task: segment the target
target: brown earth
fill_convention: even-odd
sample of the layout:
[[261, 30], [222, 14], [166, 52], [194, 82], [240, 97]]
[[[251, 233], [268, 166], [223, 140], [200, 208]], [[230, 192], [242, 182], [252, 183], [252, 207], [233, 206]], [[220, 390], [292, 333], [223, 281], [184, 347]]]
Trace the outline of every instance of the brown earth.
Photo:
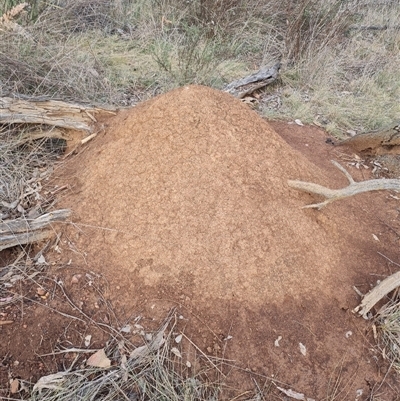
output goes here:
[[[187, 321], [186, 333], [204, 350], [236, 361], [237, 365], [250, 370], [262, 380], [272, 377], [317, 400], [332, 394], [330, 388], [340, 370], [341, 385], [345, 390], [338, 399], [356, 399], [356, 391], [362, 388], [365, 400], [383, 378], [387, 370], [373, 346], [370, 325], [350, 312], [361, 301], [351, 286], [355, 286], [365, 293], [380, 279], [391, 273], [391, 266], [377, 252], [397, 261], [398, 201], [384, 193], [371, 193], [337, 202], [320, 211], [300, 208], [316, 200], [312, 196], [289, 189], [287, 179], [308, 180], [332, 187], [346, 186], [347, 180], [330, 164], [329, 159], [341, 157], [330, 144], [325, 142], [327, 135], [317, 127], [301, 127], [281, 122], [267, 123], [253, 111], [229, 95], [204, 87], [192, 86], [179, 89], [122, 112], [105, 122], [106, 130], [62, 167], [58, 180], [59, 185], [68, 184], [72, 189], [60, 202], [60, 207], [69, 207], [74, 211], [73, 222], [65, 231], [61, 242], [62, 253], [47, 257], [68, 267], [68, 272], [86, 269], [103, 274], [110, 281], [106, 295], [122, 317], [138, 312], [159, 321], [171, 306], [176, 306]], [[388, 376], [383, 389], [388, 399], [396, 399], [398, 390], [392, 376]], [[233, 372], [227, 381], [244, 389], [253, 385]], [[368, 178], [369, 170], [353, 170], [356, 179]], [[9, 339], [14, 334], [11, 327], [4, 327]], [[300, 351], [300, 342], [307, 348], [304, 356]], [[273, 345], [280, 335], [279, 347]]]

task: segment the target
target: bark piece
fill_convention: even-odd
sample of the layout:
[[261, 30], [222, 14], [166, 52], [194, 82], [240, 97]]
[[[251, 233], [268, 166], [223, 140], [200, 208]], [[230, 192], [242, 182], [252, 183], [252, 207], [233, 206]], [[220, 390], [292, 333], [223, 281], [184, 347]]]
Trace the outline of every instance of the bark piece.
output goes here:
[[0, 251], [11, 247], [41, 241], [54, 235], [54, 231], [51, 227], [52, 223], [63, 221], [70, 216], [71, 211], [67, 209], [62, 209], [47, 213], [35, 219], [30, 220], [23, 218], [19, 218], [14, 220], [2, 222], [0, 224]]
[[223, 90], [227, 92], [240, 99], [244, 98], [247, 95], [252, 93], [256, 90], [268, 85], [272, 83], [277, 79], [281, 65], [279, 61], [278, 63], [271, 67], [263, 67], [256, 73], [250, 75], [238, 80], [234, 81], [226, 86]]
[[21, 99], [17, 99], [9, 97], [0, 98], [0, 124], [13, 124], [17, 123], [44, 124], [71, 129], [82, 130], [88, 132], [92, 132], [92, 125], [96, 120], [94, 116], [99, 113], [110, 113], [114, 114], [114, 110], [107, 110], [99, 108], [87, 106], [55, 100], [31, 101]]
[[347, 146], [356, 152], [371, 155], [396, 154], [400, 154], [400, 123], [395, 123], [384, 129], [369, 132], [356, 135], [337, 144], [337, 146]]

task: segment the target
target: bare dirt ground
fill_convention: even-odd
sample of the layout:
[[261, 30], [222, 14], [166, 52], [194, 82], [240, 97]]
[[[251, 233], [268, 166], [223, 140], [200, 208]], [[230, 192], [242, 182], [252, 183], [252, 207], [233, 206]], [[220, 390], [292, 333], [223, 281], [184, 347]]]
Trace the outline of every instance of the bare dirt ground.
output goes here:
[[[266, 122], [248, 107], [228, 95], [208, 88], [191, 86], [168, 93], [125, 111], [106, 121], [104, 132], [82, 149], [59, 169], [57, 184], [70, 187], [58, 206], [73, 209], [72, 223], [64, 228], [57, 250], [47, 254], [53, 280], [43, 284], [51, 295], [58, 295], [56, 282], [63, 280], [65, 293], [93, 319], [108, 323], [117, 321], [108, 314], [110, 304], [120, 319], [141, 315], [150, 325], [159, 322], [174, 305], [183, 317], [186, 334], [205, 352], [232, 360], [239, 366], [250, 371], [263, 383], [272, 378], [316, 399], [332, 396], [336, 382], [343, 391], [337, 399], [366, 399], [376, 391], [386, 400], [395, 399], [400, 393], [394, 372], [386, 376], [387, 366], [376, 349], [370, 324], [350, 312], [361, 301], [352, 286], [365, 293], [380, 280], [396, 270], [378, 252], [397, 262], [399, 222], [398, 200], [385, 193], [370, 193], [337, 202], [320, 211], [300, 208], [317, 199], [288, 188], [287, 179], [299, 179], [337, 188], [347, 185], [347, 181], [328, 160], [335, 159], [345, 165], [350, 156], [326, 142], [328, 135], [319, 128], [279, 122]], [[88, 327], [78, 320], [73, 322], [41, 305], [47, 302], [50, 307], [67, 310], [67, 306], [49, 296], [48, 301], [42, 299], [22, 310], [13, 308], [7, 313], [14, 314], [14, 324], [1, 326], [0, 354], [5, 356], [0, 369], [2, 383], [8, 381], [8, 374], [34, 380], [42, 375], [65, 367], [65, 361], [52, 356], [39, 357], [53, 350], [56, 342], [82, 343]], [[233, 388], [244, 390], [254, 386], [248, 376], [235, 369], [225, 380]], [[350, 169], [356, 179], [370, 179], [372, 169]], [[107, 338], [101, 330], [93, 337], [99, 347]], [[84, 275], [80, 282], [72, 284], [71, 279], [76, 272]], [[101, 297], [92, 283], [102, 282]], [[32, 287], [30, 294], [35, 299], [37, 289]]]

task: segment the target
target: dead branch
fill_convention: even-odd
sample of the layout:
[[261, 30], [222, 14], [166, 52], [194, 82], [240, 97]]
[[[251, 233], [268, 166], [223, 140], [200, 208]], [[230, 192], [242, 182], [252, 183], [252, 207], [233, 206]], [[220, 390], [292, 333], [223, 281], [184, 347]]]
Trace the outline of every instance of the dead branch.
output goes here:
[[54, 231], [51, 227], [52, 224], [66, 220], [70, 216], [71, 211], [67, 209], [62, 209], [56, 211], [50, 212], [33, 219], [19, 218], [14, 220], [1, 222], [0, 225], [0, 251], [14, 246], [37, 242], [50, 237], [54, 235]]
[[313, 183], [294, 180], [289, 180], [288, 185], [292, 188], [305, 192], [318, 195], [324, 197], [326, 200], [322, 202], [305, 206], [302, 208], [313, 208], [320, 209], [333, 201], [356, 195], [357, 194], [365, 192], [381, 190], [396, 190], [400, 191], [400, 179], [376, 179], [359, 182], [355, 182], [351, 176], [340, 164], [335, 161], [331, 161], [346, 177], [349, 181], [350, 185], [341, 189], [332, 189]]
[[270, 68], [266, 67], [262, 67], [258, 72], [238, 80], [232, 82], [226, 86], [223, 90], [227, 92], [240, 99], [253, 92], [256, 90], [268, 85], [272, 83], [277, 79], [281, 65], [279, 62]]
[[95, 115], [101, 113], [110, 113], [115, 114], [113, 110], [107, 110], [95, 107], [87, 106], [55, 100], [34, 101], [30, 101], [8, 97], [4, 97], [0, 99], [0, 124], [13, 124], [17, 123], [44, 124], [59, 127], [86, 131], [87, 132], [92, 132], [92, 125], [96, 120]]
[[396, 288], [400, 286], [400, 272], [396, 272], [382, 281], [367, 294], [365, 295], [360, 304], [352, 311], [361, 315], [364, 319], [368, 319], [368, 312], [382, 299], [388, 294]]
[[347, 146], [357, 153], [361, 153], [371, 155], [396, 154], [400, 154], [400, 122], [395, 122], [387, 127], [382, 129], [356, 135], [343, 141], [338, 143], [337, 146]]

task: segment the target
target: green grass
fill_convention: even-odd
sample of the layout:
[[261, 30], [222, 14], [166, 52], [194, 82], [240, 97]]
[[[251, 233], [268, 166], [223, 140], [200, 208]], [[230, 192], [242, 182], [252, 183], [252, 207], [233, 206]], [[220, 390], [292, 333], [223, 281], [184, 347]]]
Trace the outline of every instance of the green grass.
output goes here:
[[389, 360], [394, 368], [398, 371], [400, 371], [400, 304], [398, 299], [395, 301], [390, 301], [380, 309], [375, 319], [375, 323], [380, 335], [380, 345], [384, 359]]

